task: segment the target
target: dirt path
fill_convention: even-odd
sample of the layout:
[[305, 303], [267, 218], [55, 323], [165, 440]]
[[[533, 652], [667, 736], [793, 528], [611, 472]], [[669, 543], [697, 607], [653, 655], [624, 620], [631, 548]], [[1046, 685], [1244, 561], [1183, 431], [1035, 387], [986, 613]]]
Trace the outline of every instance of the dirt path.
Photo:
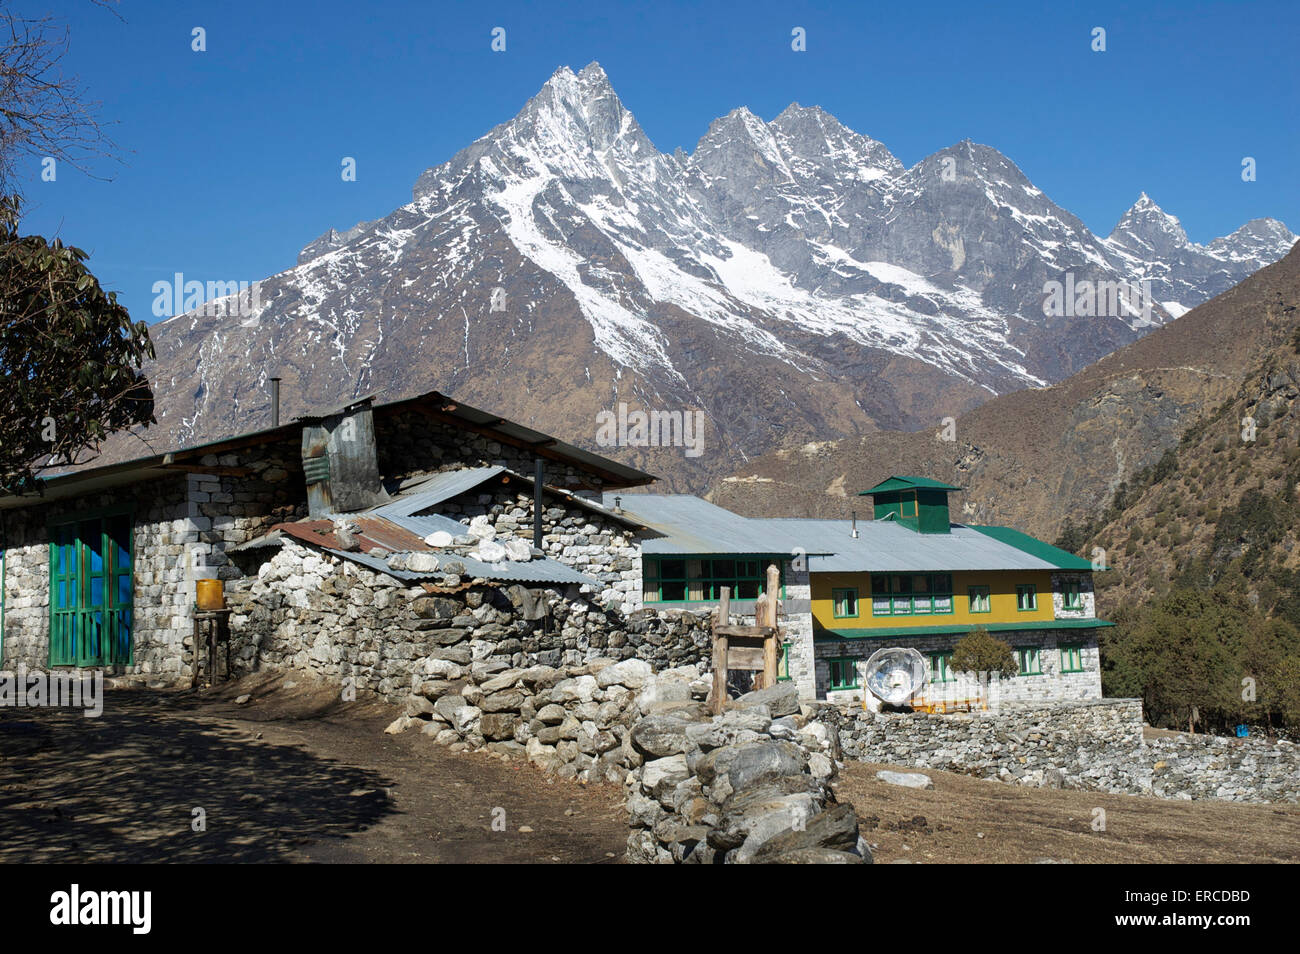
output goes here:
[[[482, 754], [454, 754], [413, 731], [390, 737], [381, 731], [397, 712], [388, 706], [339, 702], [336, 690], [293, 676], [262, 676], [210, 692], [109, 691], [99, 720], [54, 709], [0, 710], [0, 862], [246, 862], [250, 861], [614, 863], [622, 858], [627, 832], [620, 788], [552, 781], [528, 765], [503, 762]], [[191, 830], [200, 808], [207, 831]], [[233, 699], [250, 692], [252, 701], [236, 706]]]
[[[918, 771], [904, 767], [850, 762], [837, 785], [838, 798], [856, 805], [864, 837], [872, 846], [877, 862], [906, 861], [930, 863], [1028, 863], [1043, 859], [1081, 863], [1237, 863], [1300, 862], [1300, 807], [1293, 805], [1249, 805], [1209, 801], [1191, 802], [1089, 792], [1035, 789], [926, 769], [935, 789], [915, 791], [876, 780], [876, 770]], [[1105, 831], [1092, 830], [1097, 808], [1104, 810]]]

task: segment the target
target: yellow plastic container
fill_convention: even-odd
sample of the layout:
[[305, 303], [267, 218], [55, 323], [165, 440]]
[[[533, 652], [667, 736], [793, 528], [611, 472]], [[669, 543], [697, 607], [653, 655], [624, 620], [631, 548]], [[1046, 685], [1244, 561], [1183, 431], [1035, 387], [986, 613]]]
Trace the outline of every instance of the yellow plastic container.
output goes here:
[[224, 596], [223, 581], [214, 579], [196, 580], [196, 602], [199, 610], [206, 611], [211, 611], [224, 609]]

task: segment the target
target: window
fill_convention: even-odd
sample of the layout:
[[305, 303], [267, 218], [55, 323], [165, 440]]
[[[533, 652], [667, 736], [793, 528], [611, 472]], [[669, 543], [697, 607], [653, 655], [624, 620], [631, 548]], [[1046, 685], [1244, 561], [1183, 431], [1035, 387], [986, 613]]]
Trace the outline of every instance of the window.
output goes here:
[[951, 614], [953, 610], [952, 579], [950, 574], [880, 574], [872, 576], [872, 616], [885, 616]]
[[1081, 610], [1083, 606], [1082, 596], [1079, 582], [1065, 582], [1062, 587], [1063, 597], [1063, 608], [1066, 610]]
[[1060, 646], [1061, 668], [1061, 673], [1076, 673], [1084, 671], [1082, 660], [1082, 644], [1064, 644]]
[[830, 690], [859, 689], [858, 679], [857, 662], [856, 658], [837, 658], [829, 660], [830, 674]]
[[991, 612], [990, 586], [984, 585], [982, 586], [972, 586], [968, 588], [969, 600], [969, 612], [975, 614]]
[[[770, 561], [756, 558], [657, 558], [647, 557], [643, 564], [644, 598], [646, 602], [712, 602], [721, 598], [721, 587], [730, 587], [732, 600], [752, 600], [762, 594], [766, 578], [766, 570]], [[784, 564], [780, 564], [783, 581], [784, 577]]]
[[790, 650], [793, 643], [786, 640], [782, 645], [781, 661], [778, 667], [778, 681], [791, 681], [792, 677], [790, 674]]
[[928, 654], [930, 663], [931, 682], [936, 683], [951, 682], [957, 679], [951, 668], [952, 652], [933, 652]]
[[1016, 589], [1017, 599], [1017, 611], [1032, 611], [1037, 609], [1036, 592], [1036, 586], [1031, 584], [1017, 585]]
[[918, 509], [917, 504], [917, 492], [914, 490], [903, 492], [900, 499], [900, 516], [905, 517], [913, 517], [917, 516]]
[[833, 588], [833, 617], [838, 618], [855, 618], [859, 617], [858, 604], [858, 588]]
[[1019, 670], [1018, 675], [1022, 676], [1041, 675], [1041, 656], [1039, 647], [1024, 646], [1015, 648], [1014, 652], [1018, 665]]

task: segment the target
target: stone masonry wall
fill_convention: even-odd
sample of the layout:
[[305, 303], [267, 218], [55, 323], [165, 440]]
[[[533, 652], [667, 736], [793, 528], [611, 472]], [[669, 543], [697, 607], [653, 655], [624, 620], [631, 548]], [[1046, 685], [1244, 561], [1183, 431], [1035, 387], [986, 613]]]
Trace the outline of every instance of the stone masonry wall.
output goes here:
[[1255, 802], [1278, 801], [1296, 802], [1300, 797], [1300, 748], [1290, 742], [1186, 735], [1144, 739], [1140, 699], [1108, 699], [1088, 702], [1045, 706], [1002, 705], [997, 711], [940, 715], [917, 713], [874, 713], [858, 708], [824, 704], [817, 707], [817, 718], [838, 728], [845, 758], [951, 771], [1036, 787], [1081, 789], [1182, 799], [1218, 799]]
[[272, 524], [305, 514], [305, 497], [295, 443], [254, 447], [238, 454], [209, 455], [199, 460], [200, 467], [246, 467], [249, 473], [238, 476], [183, 472], [105, 492], [4, 514], [5, 590], [4, 664], [46, 669], [49, 658], [49, 520], [107, 509], [129, 508], [133, 516], [133, 673], [181, 682], [190, 675], [195, 580], [207, 578], [237, 579], [244, 574], [227, 557], [228, 549], [266, 531]]
[[574, 587], [539, 588], [550, 619], [524, 619], [524, 588], [476, 580], [448, 593], [433, 592], [366, 569], [344, 559], [287, 541], [255, 578], [237, 581], [227, 589], [237, 669], [294, 668], [341, 680], [350, 677], [358, 691], [372, 691], [391, 701], [406, 703], [413, 689], [431, 700], [456, 692], [470, 662], [493, 661], [512, 666], [577, 665], [594, 656], [645, 660], [658, 669], [693, 664], [709, 665], [711, 649], [707, 616], [684, 611], [642, 611], [625, 616], [590, 601]]

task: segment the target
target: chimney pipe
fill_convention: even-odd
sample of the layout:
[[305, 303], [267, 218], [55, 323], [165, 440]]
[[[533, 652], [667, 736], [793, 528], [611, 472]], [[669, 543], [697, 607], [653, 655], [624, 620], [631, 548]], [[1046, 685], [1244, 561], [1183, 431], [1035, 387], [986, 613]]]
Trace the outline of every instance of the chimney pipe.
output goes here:
[[271, 409], [272, 427], [278, 427], [280, 423], [280, 388], [281, 378], [277, 377], [270, 378], [271, 386]]
[[544, 468], [542, 457], [538, 456], [535, 463], [534, 502], [534, 546], [541, 550], [543, 545], [543, 537], [542, 520]]
[[852, 511], [851, 537], [856, 539], [860, 536], [856, 525], [856, 510]]

